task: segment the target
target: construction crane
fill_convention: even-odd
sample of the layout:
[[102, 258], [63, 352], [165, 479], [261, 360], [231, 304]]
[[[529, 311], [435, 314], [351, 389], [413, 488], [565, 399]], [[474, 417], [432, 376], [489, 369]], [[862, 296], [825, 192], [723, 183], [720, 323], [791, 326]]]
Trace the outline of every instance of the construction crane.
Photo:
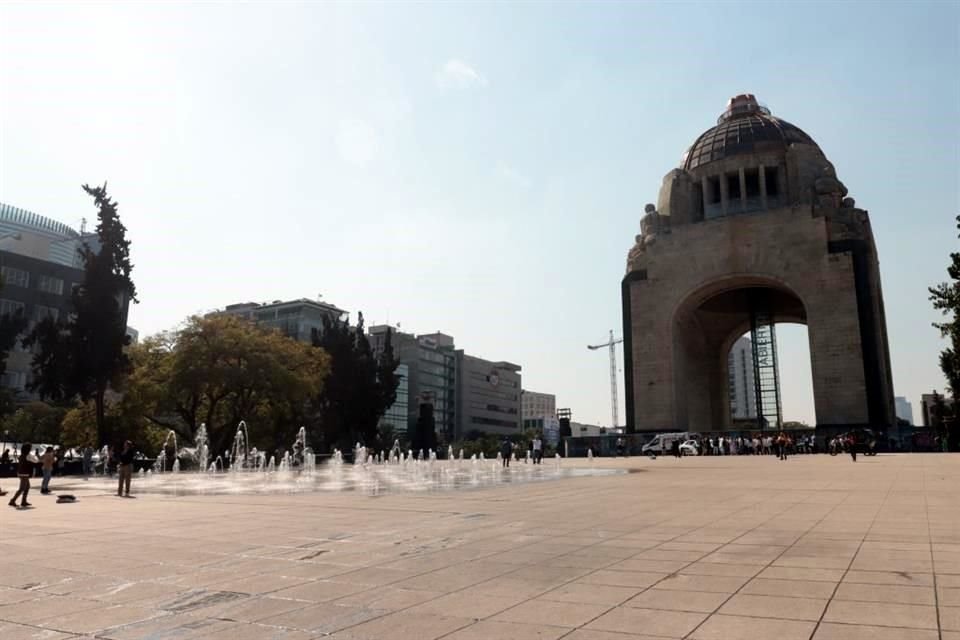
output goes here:
[[610, 369], [611, 399], [612, 407], [612, 421], [611, 428], [618, 428], [618, 405], [617, 382], [617, 376], [616, 353], [615, 346], [623, 342], [622, 338], [618, 339], [614, 339], [614, 331], [610, 330], [608, 342], [603, 344], [586, 346], [590, 350], [597, 350], [605, 347], [609, 347]]

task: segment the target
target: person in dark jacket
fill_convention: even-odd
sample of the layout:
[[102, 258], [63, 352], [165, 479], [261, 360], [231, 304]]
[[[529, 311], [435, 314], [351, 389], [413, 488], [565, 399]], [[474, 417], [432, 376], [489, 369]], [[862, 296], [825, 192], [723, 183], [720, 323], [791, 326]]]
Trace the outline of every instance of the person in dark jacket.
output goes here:
[[505, 437], [501, 444], [501, 451], [500, 451], [502, 458], [501, 462], [504, 468], [509, 467], [510, 463], [510, 459], [512, 455], [513, 451], [513, 445], [509, 438]]
[[117, 496], [130, 496], [130, 488], [132, 476], [134, 458], [136, 453], [131, 441], [127, 440], [124, 444], [122, 450], [118, 456], [118, 477], [119, 479]]
[[17, 507], [16, 500], [21, 497], [20, 508], [26, 508], [32, 505], [26, 501], [30, 487], [30, 477], [32, 476], [35, 462], [31, 453], [32, 449], [32, 444], [28, 443], [23, 443], [17, 465], [17, 474], [20, 482], [18, 490], [8, 504], [13, 507]]

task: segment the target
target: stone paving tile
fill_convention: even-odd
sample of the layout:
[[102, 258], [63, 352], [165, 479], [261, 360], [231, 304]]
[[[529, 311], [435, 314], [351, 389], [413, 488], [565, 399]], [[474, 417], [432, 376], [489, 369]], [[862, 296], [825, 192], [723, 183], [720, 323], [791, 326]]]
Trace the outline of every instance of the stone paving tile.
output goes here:
[[639, 592], [639, 588], [592, 584], [580, 582], [572, 582], [542, 594], [539, 599], [562, 602], [605, 605], [612, 606], [620, 604], [628, 600]]
[[385, 615], [386, 611], [326, 603], [310, 605], [306, 607], [261, 619], [258, 624], [269, 626], [281, 627], [319, 634], [330, 634], [342, 629], [348, 628]]
[[192, 640], [231, 626], [229, 621], [210, 619], [200, 619], [184, 614], [168, 614], [139, 623], [126, 625], [98, 633], [98, 637], [110, 640], [142, 640], [146, 638], [152, 638], [158, 640]]
[[459, 617], [479, 619], [489, 617], [510, 608], [516, 604], [516, 599], [508, 597], [485, 596], [474, 593], [457, 592], [442, 596], [405, 610], [412, 615], [430, 614], [443, 615], [454, 613]]
[[688, 638], [694, 640], [808, 640], [816, 627], [816, 623], [811, 621], [784, 620], [724, 615], [713, 615]]
[[599, 616], [610, 607], [606, 605], [576, 604], [550, 601], [539, 598], [522, 603], [495, 616], [493, 620], [531, 624], [571, 627], [580, 626]]
[[707, 614], [699, 613], [669, 611], [624, 607], [620, 607], [613, 610], [586, 625], [586, 629], [595, 630], [628, 633], [642, 630], [645, 634], [672, 638], [684, 638], [703, 621], [707, 618]]
[[844, 583], [852, 583], [886, 585], [921, 586], [933, 586], [933, 574], [920, 572], [865, 571], [849, 570], [843, 578]]
[[808, 598], [831, 598], [837, 585], [831, 582], [816, 581], [755, 578], [745, 585], [739, 593], [754, 595], [778, 596]]
[[[936, 630], [928, 630], [867, 626], [859, 626], [831, 623], [822, 623], [811, 640], [940, 640], [940, 636]], [[945, 635], [943, 640], [949, 640]]]
[[[564, 627], [559, 627], [487, 620], [478, 622], [444, 637], [445, 640], [556, 640], [562, 637], [571, 638], [567, 635], [571, 629]], [[621, 640], [630, 640], [621, 636]]]
[[644, 588], [651, 586], [667, 577], [668, 573], [600, 570], [577, 579], [580, 583], [627, 587]]
[[278, 598], [305, 600], [313, 602], [328, 602], [339, 598], [370, 589], [368, 585], [344, 583], [343, 582], [322, 580], [305, 583], [272, 592], [271, 595]]
[[21, 625], [10, 623], [0, 622], [0, 637], [4, 640], [65, 640], [69, 638], [76, 638], [76, 635], [51, 631], [30, 626]]
[[118, 605], [111, 607], [85, 611], [64, 615], [57, 615], [41, 623], [40, 626], [57, 631], [79, 634], [92, 634], [115, 627], [144, 621], [158, 616], [155, 610], [127, 605]]
[[849, 600], [906, 604], [929, 605], [937, 604], [933, 587], [845, 583], [841, 583], [833, 597], [838, 600]]
[[737, 594], [732, 597], [720, 610], [721, 614], [737, 616], [747, 616], [799, 620], [807, 620], [818, 621], [821, 617], [828, 601], [827, 599], [819, 599], [795, 597]]
[[729, 598], [729, 594], [688, 591], [682, 592], [654, 589], [650, 589], [625, 602], [626, 606], [639, 608], [694, 612], [712, 613]]
[[937, 629], [937, 609], [931, 606], [879, 603], [856, 602], [833, 600], [829, 605], [824, 616], [824, 621], [852, 624], [931, 629]]
[[360, 640], [379, 640], [383, 639], [398, 640], [434, 640], [468, 626], [475, 621], [469, 619], [431, 615], [425, 615], [413, 617], [401, 612], [378, 618], [333, 634], [329, 637], [338, 640], [345, 638]]
[[631, 633], [611, 632], [592, 629], [577, 629], [568, 635], [564, 636], [562, 640], [663, 640], [663, 636], [639, 635]]
[[655, 585], [657, 589], [688, 591], [700, 591], [732, 594], [741, 588], [749, 579], [745, 577], [731, 576], [710, 576], [679, 574], [671, 574]]

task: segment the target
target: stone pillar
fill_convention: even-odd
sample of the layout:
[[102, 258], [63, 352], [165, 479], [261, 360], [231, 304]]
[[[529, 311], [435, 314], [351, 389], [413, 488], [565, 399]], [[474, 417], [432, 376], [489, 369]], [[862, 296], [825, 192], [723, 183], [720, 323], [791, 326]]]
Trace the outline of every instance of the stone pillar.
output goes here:
[[747, 203], [746, 192], [745, 169], [741, 167], [739, 170], [740, 200], [740, 208], [742, 212], [746, 210]]
[[762, 163], [759, 168], [758, 176], [761, 196], [762, 206], [764, 210], [768, 209], [767, 195], [765, 173], [765, 167]]
[[709, 197], [709, 187], [708, 178], [705, 176], [701, 178], [702, 204], [703, 219], [707, 219], [707, 211], [710, 206]]

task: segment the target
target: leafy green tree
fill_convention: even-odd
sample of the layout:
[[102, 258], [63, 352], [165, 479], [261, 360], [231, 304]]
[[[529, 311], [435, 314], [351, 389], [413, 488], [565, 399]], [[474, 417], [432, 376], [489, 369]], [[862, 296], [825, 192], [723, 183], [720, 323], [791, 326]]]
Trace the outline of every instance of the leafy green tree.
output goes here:
[[[940, 366], [948, 382], [952, 398], [955, 402], [960, 400], [960, 252], [950, 253], [951, 263], [947, 270], [950, 280], [929, 288], [930, 299], [935, 309], [940, 311], [949, 320], [941, 323], [935, 323], [934, 326], [940, 330], [942, 337], [948, 340], [949, 344], [940, 354]], [[960, 229], [960, 215], [956, 219], [958, 229]]]
[[263, 450], [289, 448], [300, 425], [308, 426], [313, 417], [310, 403], [321, 391], [329, 371], [329, 359], [324, 351], [238, 318], [226, 315], [190, 318], [179, 330], [148, 338], [129, 352], [134, 368], [127, 379], [118, 411], [125, 422], [146, 421], [156, 428], [174, 430], [180, 442], [192, 443], [201, 424], [206, 424], [212, 453], [224, 451], [229, 445], [241, 420], [248, 423], [251, 444]]
[[393, 441], [383, 441], [377, 427], [380, 419], [395, 400], [399, 377], [396, 372], [398, 363], [392, 350], [392, 332], [388, 331], [383, 352], [378, 356], [373, 353], [364, 330], [363, 314], [359, 314], [357, 325], [352, 328], [346, 321], [325, 319], [323, 332], [313, 331], [313, 344], [329, 354], [331, 361], [330, 375], [316, 401], [320, 422], [320, 435], [325, 445], [330, 448], [336, 447], [348, 450], [357, 442], [376, 449], [389, 449]]
[[84, 267], [84, 280], [74, 290], [71, 298], [72, 312], [65, 320], [48, 318], [38, 323], [24, 343], [38, 345], [38, 352], [34, 358], [34, 381], [31, 386], [41, 397], [61, 400], [78, 397], [82, 400], [94, 400], [98, 438], [101, 442], [112, 438], [107, 421], [106, 394], [111, 385], [118, 383], [129, 370], [130, 364], [125, 350], [130, 341], [126, 333], [126, 309], [128, 302], [136, 303], [136, 288], [131, 278], [130, 243], [118, 214], [117, 205], [108, 195], [105, 184], [101, 187], [82, 186], [98, 207], [97, 241], [95, 247], [85, 243], [80, 252]]
[[14, 441], [50, 444], [61, 444], [61, 422], [67, 410], [39, 401], [33, 401], [21, 407], [4, 419], [2, 431], [9, 434], [9, 438]]

